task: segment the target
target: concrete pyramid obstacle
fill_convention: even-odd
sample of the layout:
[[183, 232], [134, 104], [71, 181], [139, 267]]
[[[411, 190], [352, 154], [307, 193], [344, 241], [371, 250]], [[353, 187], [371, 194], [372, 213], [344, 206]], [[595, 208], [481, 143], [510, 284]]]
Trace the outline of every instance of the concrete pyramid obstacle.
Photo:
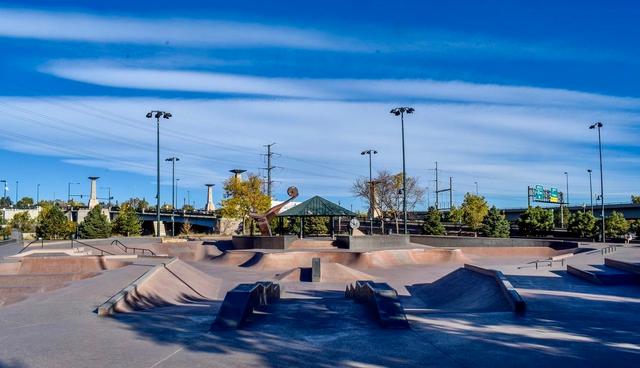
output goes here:
[[102, 316], [112, 314], [116, 312], [124, 313], [169, 305], [181, 305], [189, 303], [214, 300], [219, 300], [221, 280], [210, 276], [198, 270], [184, 262], [175, 258], [169, 262], [160, 264], [148, 271], [142, 276], [119, 292], [98, 308], [98, 314]]

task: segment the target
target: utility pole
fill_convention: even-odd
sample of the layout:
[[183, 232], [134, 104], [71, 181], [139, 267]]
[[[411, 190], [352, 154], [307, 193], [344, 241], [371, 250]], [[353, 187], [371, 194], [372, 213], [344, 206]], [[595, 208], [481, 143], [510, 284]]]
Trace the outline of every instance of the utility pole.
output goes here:
[[37, 184], [37, 188], [36, 201], [36, 207], [39, 204], [40, 200], [39, 201], [40, 195], [40, 184]]
[[271, 199], [272, 197], [272, 186], [273, 182], [272, 180], [271, 171], [277, 167], [272, 165], [272, 159], [273, 155], [276, 155], [277, 153], [272, 152], [271, 147], [277, 143], [270, 143], [272, 144], [265, 145], [263, 146], [267, 148], [267, 152], [264, 156], [266, 157], [267, 161], [267, 167], [263, 168], [263, 169], [267, 171], [267, 179], [266, 183], [267, 187], [267, 194]]
[[377, 154], [376, 150], [369, 149], [361, 152], [361, 155], [368, 155], [369, 161], [368, 159], [369, 165], [369, 210], [370, 234], [368, 235], [373, 235], [373, 222], [375, 209], [374, 206], [375, 200], [375, 196], [374, 192], [375, 190], [375, 186], [374, 182], [372, 178], [372, 154]]
[[15, 201], [16, 206], [19, 199], [18, 194], [19, 186], [19, 182], [20, 181], [16, 180], [16, 184], [15, 197], [16, 200]]
[[601, 130], [603, 126], [602, 122], [598, 122], [591, 125], [588, 129], [597, 129], [598, 135], [599, 162], [600, 170], [600, 183], [601, 195], [600, 193], [601, 201], [601, 219], [602, 223], [601, 230], [601, 239], [604, 244], [606, 242], [605, 233], [606, 235], [605, 226], [606, 225], [605, 218], [604, 190], [603, 187], [603, 172], [602, 153]]

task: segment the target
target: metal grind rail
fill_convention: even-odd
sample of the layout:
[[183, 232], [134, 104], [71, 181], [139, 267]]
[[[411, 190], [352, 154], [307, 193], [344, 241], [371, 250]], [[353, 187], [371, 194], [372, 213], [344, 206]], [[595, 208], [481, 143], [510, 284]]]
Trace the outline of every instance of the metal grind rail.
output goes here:
[[151, 256], [156, 256], [155, 252], [149, 249], [143, 248], [130, 247], [125, 245], [125, 244], [120, 241], [116, 239], [111, 242], [111, 245], [120, 247], [124, 252], [128, 254], [130, 249], [131, 250], [133, 254], [137, 254], [136, 252], [140, 251], [143, 256], [148, 252]]

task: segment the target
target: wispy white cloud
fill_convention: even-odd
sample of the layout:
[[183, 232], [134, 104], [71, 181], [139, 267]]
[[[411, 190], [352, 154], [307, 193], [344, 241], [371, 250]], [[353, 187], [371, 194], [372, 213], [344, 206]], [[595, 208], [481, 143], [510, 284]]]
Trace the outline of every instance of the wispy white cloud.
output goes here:
[[128, 68], [110, 64], [87, 61], [64, 61], [50, 63], [42, 67], [42, 71], [59, 77], [82, 82], [105, 86], [151, 90], [256, 95], [279, 97], [318, 99], [355, 100], [433, 100], [478, 103], [505, 104], [550, 107], [577, 107], [583, 109], [640, 109], [640, 99], [611, 96], [560, 89], [473, 83], [458, 81], [449, 81], [394, 79], [369, 80], [357, 79], [325, 79], [279, 78], [209, 72], [136, 68]]
[[[199, 187], [205, 182], [221, 182], [228, 174], [228, 169], [238, 167], [254, 171], [265, 165], [260, 156], [263, 144], [277, 142], [277, 151], [283, 154], [275, 163], [285, 168], [275, 174], [282, 190], [291, 184], [300, 186], [303, 193], [347, 197], [354, 176], [367, 174], [367, 166], [359, 151], [371, 147], [379, 151], [374, 160], [374, 169], [400, 170], [401, 158], [399, 121], [388, 112], [391, 103], [312, 100], [240, 99], [184, 99], [65, 97], [52, 104], [47, 99], [2, 97], [0, 101], [0, 111], [3, 115], [0, 145], [4, 149], [59, 157], [72, 163], [153, 176], [155, 167], [155, 125], [143, 116], [149, 108], [159, 108], [171, 111], [174, 117], [161, 125], [162, 154], [179, 156], [181, 185]], [[523, 194], [528, 184], [562, 185], [564, 170], [572, 173], [572, 199], [585, 202], [588, 191], [585, 169], [597, 167], [595, 136], [585, 126], [588, 117], [594, 114], [607, 115], [605, 157], [630, 158], [634, 153], [618, 151], [611, 147], [631, 139], [620, 133], [634, 123], [623, 119], [630, 113], [608, 109], [604, 111], [565, 108], [468, 103], [442, 103], [423, 101], [415, 103], [416, 113], [405, 120], [408, 173], [419, 177], [423, 186], [431, 186], [433, 161], [438, 161], [442, 170], [441, 179], [453, 175], [457, 201], [464, 192], [474, 190], [473, 182], [478, 180], [482, 193], [498, 205], [518, 205], [525, 201]], [[613, 160], [607, 161], [606, 185], [617, 193], [631, 193], [640, 179], [640, 166], [626, 160], [619, 164]], [[72, 110], [69, 106], [112, 112], [102, 117], [98, 114], [88, 115], [80, 109]]]
[[98, 42], [105, 43], [124, 43], [197, 47], [222, 47], [227, 48], [250, 47], [279, 47], [305, 49], [338, 50], [363, 50], [360, 44], [351, 40], [319, 31], [275, 25], [219, 20], [178, 19], [174, 18], [138, 18], [119, 16], [105, 16], [82, 13], [43, 11], [27, 9], [0, 8], [0, 36], [49, 40]]

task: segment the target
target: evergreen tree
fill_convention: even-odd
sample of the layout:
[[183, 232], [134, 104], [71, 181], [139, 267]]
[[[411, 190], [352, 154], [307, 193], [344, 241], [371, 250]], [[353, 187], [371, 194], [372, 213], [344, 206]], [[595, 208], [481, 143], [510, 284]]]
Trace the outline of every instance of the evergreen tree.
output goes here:
[[569, 217], [568, 222], [568, 231], [575, 236], [581, 238], [593, 238], [596, 234], [596, 218], [589, 212], [575, 212]]
[[311, 217], [305, 217], [304, 222], [304, 226], [305, 234], [310, 235], [312, 234], [317, 235], [323, 235], [329, 233], [329, 217], [320, 217], [315, 216]]
[[504, 238], [508, 238], [510, 234], [510, 224], [506, 219], [504, 214], [499, 211], [495, 206], [492, 206], [488, 213], [484, 218], [481, 230], [484, 235], [488, 237]]
[[80, 237], [85, 239], [106, 238], [111, 235], [112, 226], [106, 215], [103, 214], [101, 206], [96, 206], [92, 209], [91, 209], [83, 221], [78, 228]]
[[526, 212], [522, 214], [518, 222], [519, 230], [526, 235], [542, 235], [552, 230], [554, 225], [554, 220], [553, 211], [536, 206], [528, 208]]
[[142, 231], [141, 221], [140, 221], [134, 208], [131, 204], [125, 203], [120, 208], [119, 214], [114, 221], [113, 226], [113, 233], [125, 236], [137, 236], [141, 235]]
[[425, 217], [423, 227], [423, 233], [427, 235], [441, 235], [445, 234], [445, 228], [441, 222], [440, 215], [439, 211], [434, 208], [436, 207], [430, 207]]
[[622, 213], [615, 211], [613, 211], [607, 219], [606, 217], [605, 224], [606, 236], [612, 238], [621, 237], [629, 231], [629, 224]]
[[61, 239], [66, 238], [75, 232], [75, 224], [67, 218], [63, 211], [58, 206], [44, 203], [42, 209], [37, 219], [36, 235], [45, 239]]

